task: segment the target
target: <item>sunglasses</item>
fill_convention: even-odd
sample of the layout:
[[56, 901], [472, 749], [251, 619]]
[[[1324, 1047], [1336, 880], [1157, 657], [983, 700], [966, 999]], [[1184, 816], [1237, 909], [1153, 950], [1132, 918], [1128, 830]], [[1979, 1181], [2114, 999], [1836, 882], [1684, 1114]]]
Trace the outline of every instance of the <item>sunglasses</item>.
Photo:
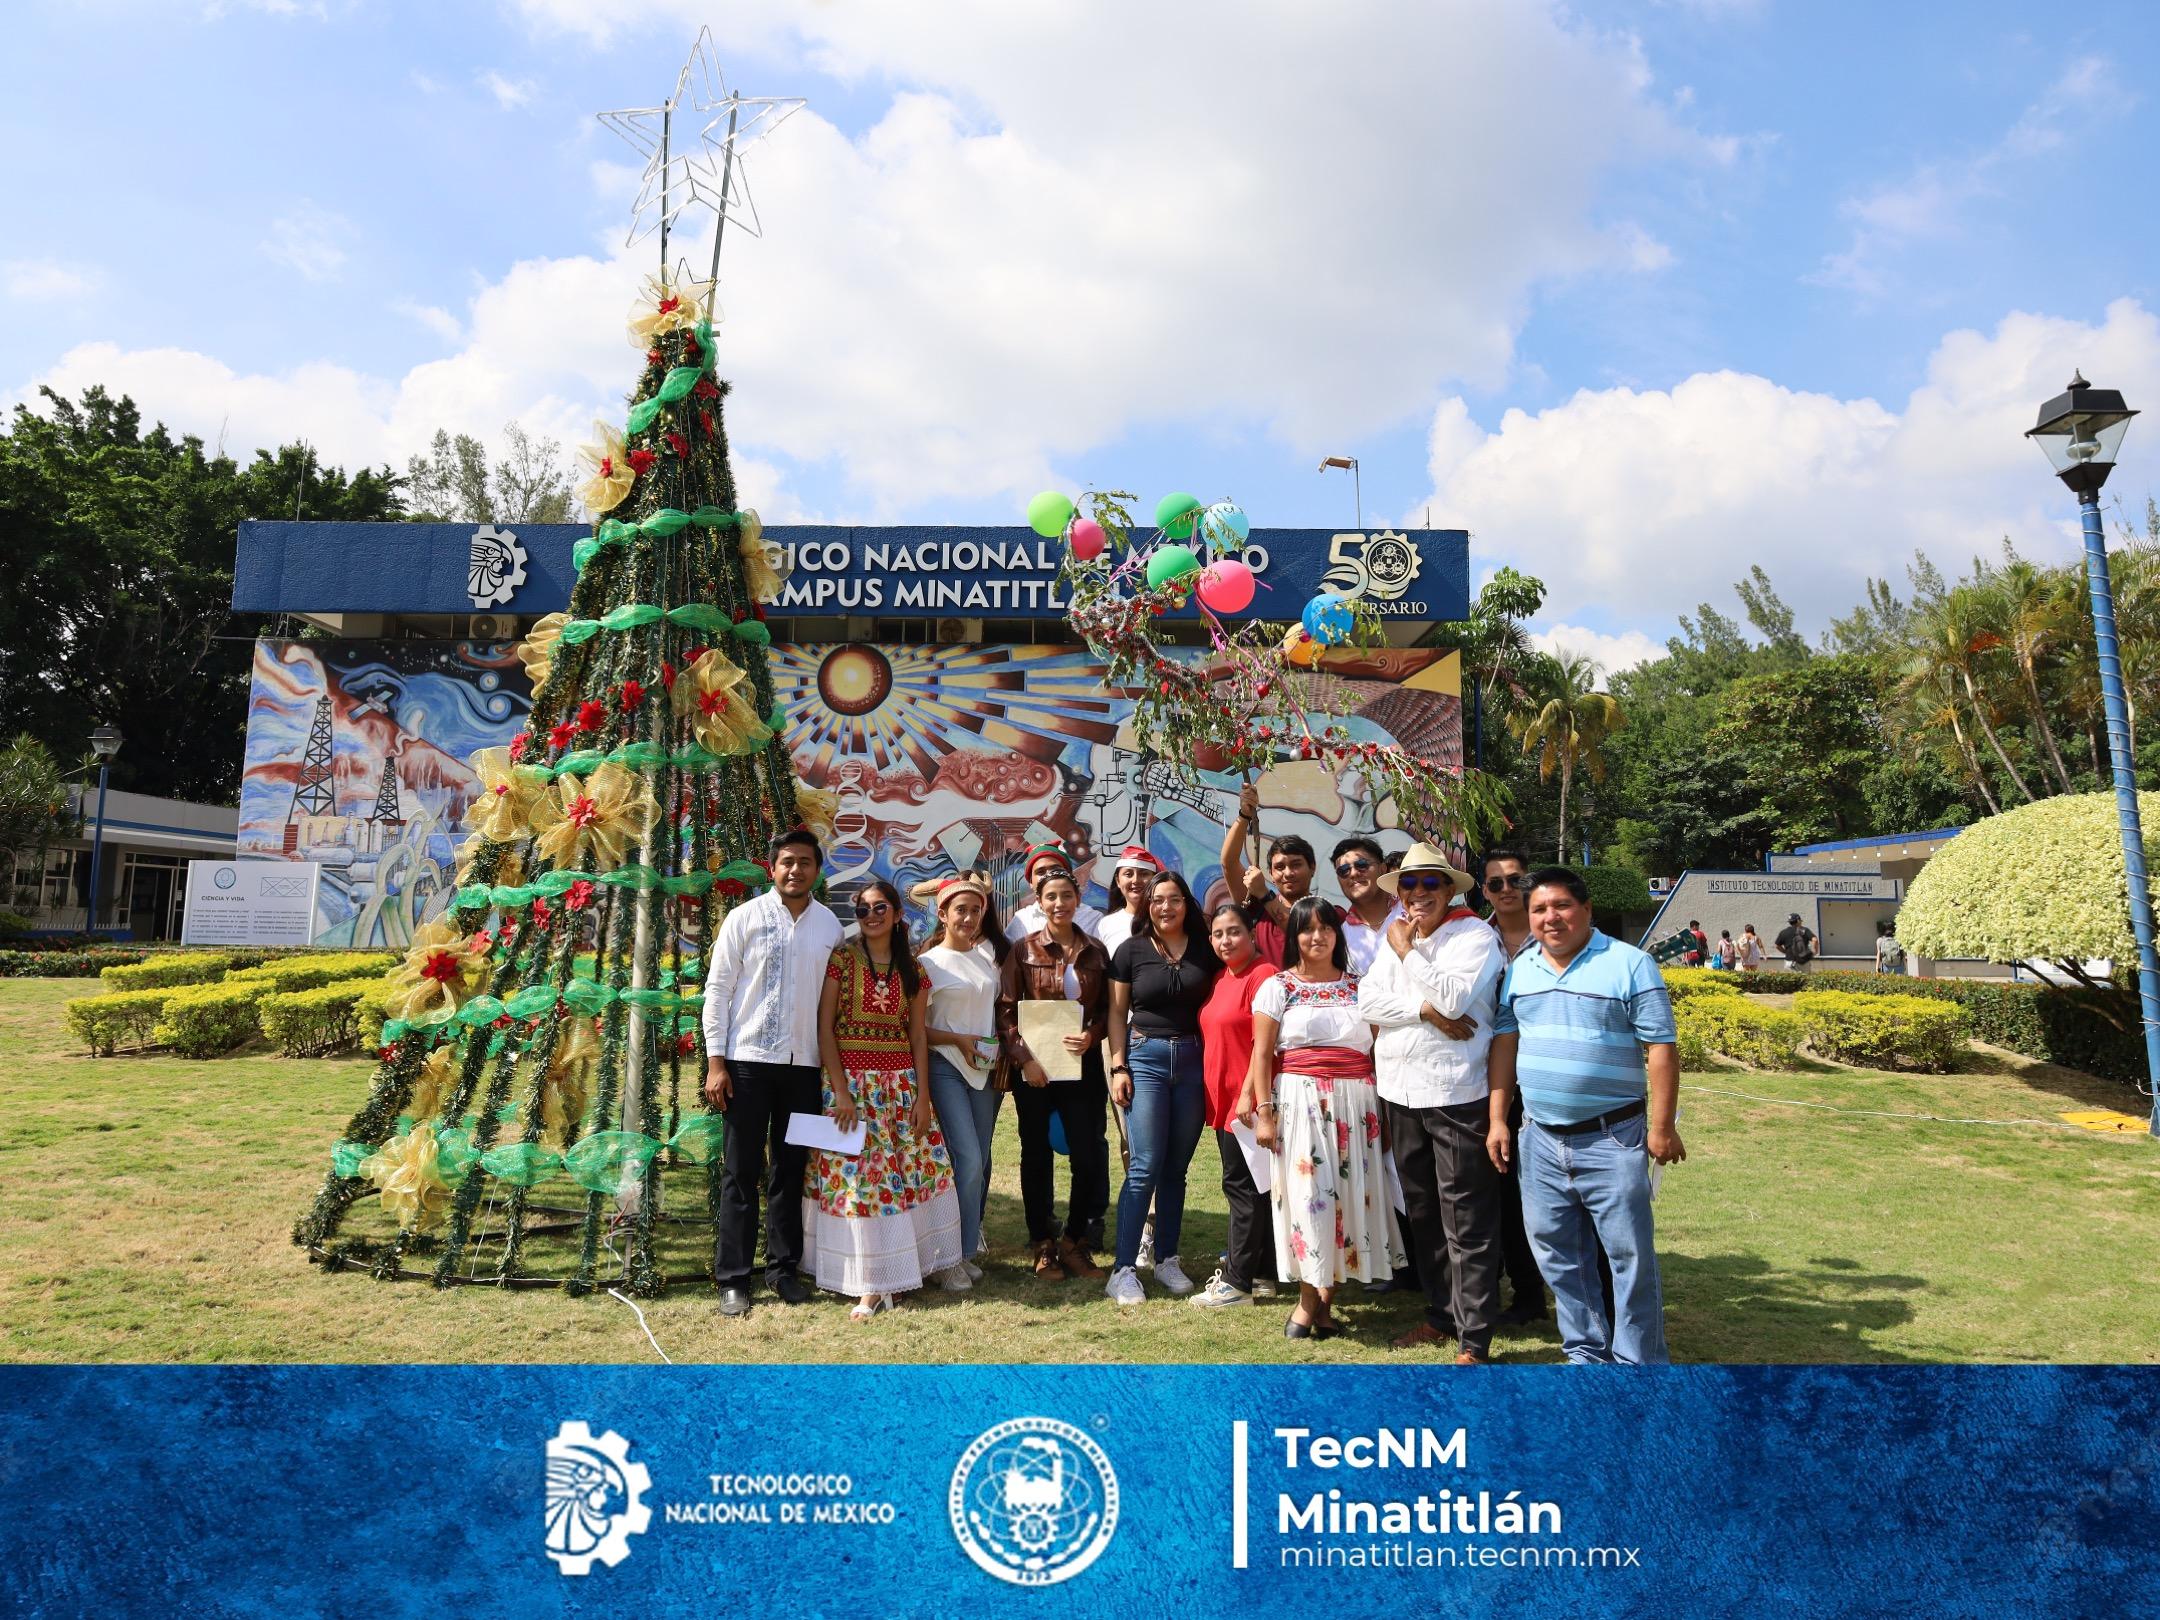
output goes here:
[[855, 914], [860, 920], [889, 914], [893, 909], [889, 903], [882, 901], [875, 902], [857, 902], [853, 908]]
[[1529, 891], [1532, 886], [1528, 873], [1490, 877], [1484, 881], [1483, 888], [1490, 893], [1498, 893], [1510, 888], [1525, 892]]
[[1407, 873], [1398, 875], [1398, 889], [1405, 892], [1453, 890], [1453, 880], [1441, 873]]
[[1339, 874], [1345, 875], [1355, 872], [1366, 872], [1374, 869], [1374, 864], [1370, 859], [1360, 856], [1346, 859], [1336, 864], [1335, 869]]

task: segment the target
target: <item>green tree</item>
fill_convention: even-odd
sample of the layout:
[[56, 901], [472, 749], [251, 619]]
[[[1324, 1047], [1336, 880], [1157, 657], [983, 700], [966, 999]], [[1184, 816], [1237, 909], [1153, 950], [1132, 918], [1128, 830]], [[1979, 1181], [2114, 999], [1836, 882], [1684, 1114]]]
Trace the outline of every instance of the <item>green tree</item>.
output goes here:
[[1556, 858], [1565, 860], [1568, 850], [1568, 803], [1577, 771], [1600, 783], [1608, 772], [1603, 743], [1626, 724], [1624, 714], [1612, 696], [1595, 689], [1601, 672], [1595, 661], [1581, 655], [1564, 655], [1551, 661], [1528, 707], [1509, 718], [1509, 726], [1527, 754], [1537, 757], [1541, 781], [1557, 778], [1559, 787]]
[[20, 733], [0, 751], [0, 871], [6, 874], [6, 882], [0, 882], [0, 907], [9, 902], [19, 874], [41, 870], [43, 854], [51, 840], [70, 829], [70, 801], [64, 778], [45, 745], [29, 733]]
[[1881, 723], [1875, 679], [1866, 661], [1852, 656], [1814, 657], [1792, 670], [1744, 678], [1732, 684], [1719, 698], [1719, 719], [1709, 740], [1738, 763], [1759, 804], [1752, 817], [1762, 850], [1857, 835], [1868, 822], [1864, 784], [1882, 752]]
[[348, 477], [297, 445], [260, 453], [245, 467], [157, 424], [145, 430], [135, 403], [94, 386], [75, 402], [41, 389], [38, 409], [19, 405], [0, 441], [0, 522], [12, 549], [9, 589], [0, 593], [0, 735], [27, 730], [61, 758], [78, 755], [95, 726], [112, 723], [132, 740], [114, 765], [115, 782], [138, 791], [230, 803], [242, 748], [254, 626], [232, 615], [233, 561], [238, 524], [245, 518], [305, 517], [370, 521], [398, 516], [397, 483], [388, 468]]
[[565, 523], [578, 515], [571, 477], [558, 442], [547, 438], [534, 439], [514, 420], [503, 427], [505, 454], [490, 467], [486, 446], [474, 436], [437, 429], [428, 453], [409, 458], [404, 481], [407, 513], [416, 520], [442, 522]]

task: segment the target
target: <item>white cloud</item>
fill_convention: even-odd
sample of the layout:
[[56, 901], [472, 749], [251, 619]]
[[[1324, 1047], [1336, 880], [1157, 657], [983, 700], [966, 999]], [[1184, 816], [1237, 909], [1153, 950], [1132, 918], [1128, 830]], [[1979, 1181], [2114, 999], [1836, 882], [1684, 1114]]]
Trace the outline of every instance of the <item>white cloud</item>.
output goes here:
[[[722, 360], [737, 388], [730, 426], [746, 451], [835, 467], [858, 514], [875, 518], [1082, 477], [1086, 453], [1152, 421], [1216, 421], [1269, 428], [1300, 459], [1419, 415], [1447, 385], [1500, 386], [1516, 361], [1514, 339], [1538, 287], [1579, 275], [1654, 273], [1667, 254], [1640, 224], [1611, 214], [1605, 179], [1618, 169], [1716, 170], [1722, 144], [1677, 122], [1632, 38], [1593, 31], [1557, 8], [1468, 4], [1325, 17], [1283, 2], [1223, 11], [1124, 7], [1051, 11], [971, 1], [901, 14], [863, 6], [752, 10], [726, 23], [725, 58], [752, 41], [856, 85], [903, 85], [874, 124], [852, 139], [812, 111], [791, 121], [750, 159], [767, 237], [728, 248]], [[593, 413], [615, 416], [631, 363], [619, 324], [648, 261], [638, 253], [526, 263], [477, 296], [462, 349], [400, 378], [350, 376], [336, 401], [281, 400], [258, 429], [282, 438], [313, 413], [349, 426], [349, 449], [313, 423], [310, 438], [351, 460], [402, 448], [440, 423], [488, 425], [512, 416], [581, 439]], [[631, 7], [581, 3], [530, 14], [596, 38], [619, 26], [674, 33], [706, 7], [683, 0]], [[258, 406], [281, 393], [282, 378], [241, 378], [201, 356], [195, 379]], [[136, 388], [146, 410], [218, 420], [216, 397], [162, 397]], [[1197, 63], [1235, 99], [1194, 91]], [[343, 248], [329, 252], [303, 262], [332, 275]], [[134, 362], [111, 355], [115, 387]], [[746, 90], [786, 90], [779, 74]], [[1151, 48], [1130, 48], [1144, 21]]]
[[478, 76], [478, 83], [491, 94], [503, 110], [512, 110], [527, 105], [536, 94], [536, 86], [530, 78], [512, 81], [495, 71], [489, 70]]
[[1612, 634], [1563, 623], [1531, 632], [1530, 640], [1540, 651], [1556, 657], [1564, 654], [1589, 657], [1600, 668], [1600, 688], [1606, 684], [1604, 678], [1667, 655], [1664, 643], [1638, 630]]
[[353, 225], [342, 216], [305, 200], [273, 223], [268, 238], [259, 245], [266, 254], [312, 283], [336, 280], [348, 258], [344, 244], [353, 234]]
[[88, 295], [100, 286], [103, 278], [99, 272], [48, 258], [0, 261], [0, 287], [10, 299], [27, 302], [69, 299]]
[[[1547, 581], [1547, 612], [1564, 625], [1589, 621], [1658, 632], [1705, 599], [1732, 609], [1731, 583], [1759, 561], [1810, 631], [1859, 601], [1864, 578], [1883, 575], [1902, 585], [1904, 562], [1920, 547], [1955, 572], [2008, 535], [2030, 555], [2064, 559], [2074, 554], [2074, 507], [2022, 433], [2075, 367], [2136, 400], [2160, 397], [2160, 318], [2134, 300], [2117, 301], [2097, 326], [2037, 314], [2011, 313], [1990, 333], [1962, 329], [1944, 337], [1930, 358], [1925, 380], [1899, 407], [1783, 388], [1766, 377], [1730, 372], [1698, 373], [1667, 390], [1591, 389], [1536, 415], [1512, 409], [1486, 434], [1457, 399], [1436, 410], [1431, 437], [1433, 522], [1470, 528], [1480, 557], [1504, 560]], [[2131, 463], [2117, 478], [2135, 500], [2153, 481], [2160, 458], [2131, 438]]]
[[1854, 226], [1846, 249], [1829, 255], [1805, 280], [1872, 298], [1888, 290], [1894, 256], [1909, 243], [1954, 236], [1962, 229], [1970, 204], [2000, 192], [2014, 164], [2054, 153], [2129, 101], [2105, 58], [2086, 56], [2073, 61], [1997, 140], [1979, 152], [1955, 160], [1923, 162], [1900, 181], [1884, 184], [1846, 201], [1841, 211]]
[[400, 299], [393, 302], [392, 309], [423, 326], [448, 342], [457, 342], [463, 336], [463, 326], [456, 316], [437, 306], [425, 305], [411, 299]]

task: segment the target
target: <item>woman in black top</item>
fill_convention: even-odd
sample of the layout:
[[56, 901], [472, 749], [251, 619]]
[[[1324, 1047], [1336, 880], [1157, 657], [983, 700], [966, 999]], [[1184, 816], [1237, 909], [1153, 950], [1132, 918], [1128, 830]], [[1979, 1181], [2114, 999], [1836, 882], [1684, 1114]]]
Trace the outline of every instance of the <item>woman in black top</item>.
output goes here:
[[1183, 1271], [1178, 1254], [1188, 1167], [1205, 1122], [1206, 1092], [1201, 1060], [1199, 1017], [1221, 964], [1195, 926], [1198, 910], [1183, 877], [1167, 872], [1150, 884], [1146, 909], [1112, 959], [1107, 1053], [1111, 1096], [1127, 1113], [1130, 1158], [1119, 1199], [1115, 1264], [1105, 1292], [1121, 1305], [1145, 1299], [1136, 1268], [1142, 1230], [1153, 1201], [1156, 1256], [1154, 1276], [1173, 1295], [1188, 1295], [1195, 1286]]

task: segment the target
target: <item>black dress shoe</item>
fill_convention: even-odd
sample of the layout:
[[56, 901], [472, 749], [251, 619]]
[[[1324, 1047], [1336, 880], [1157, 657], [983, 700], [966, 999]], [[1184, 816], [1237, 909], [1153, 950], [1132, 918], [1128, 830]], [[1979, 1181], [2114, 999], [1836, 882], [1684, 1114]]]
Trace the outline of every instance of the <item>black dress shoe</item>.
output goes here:
[[723, 1286], [719, 1291], [719, 1309], [722, 1316], [733, 1317], [747, 1316], [751, 1309], [751, 1297], [747, 1288], [737, 1285]]
[[811, 1298], [811, 1291], [794, 1272], [776, 1272], [767, 1279], [772, 1290], [786, 1305], [799, 1305], [805, 1303]]
[[1293, 1312], [1286, 1320], [1284, 1331], [1285, 1338], [1290, 1340], [1321, 1339], [1331, 1336], [1327, 1330], [1314, 1323], [1299, 1322]]

